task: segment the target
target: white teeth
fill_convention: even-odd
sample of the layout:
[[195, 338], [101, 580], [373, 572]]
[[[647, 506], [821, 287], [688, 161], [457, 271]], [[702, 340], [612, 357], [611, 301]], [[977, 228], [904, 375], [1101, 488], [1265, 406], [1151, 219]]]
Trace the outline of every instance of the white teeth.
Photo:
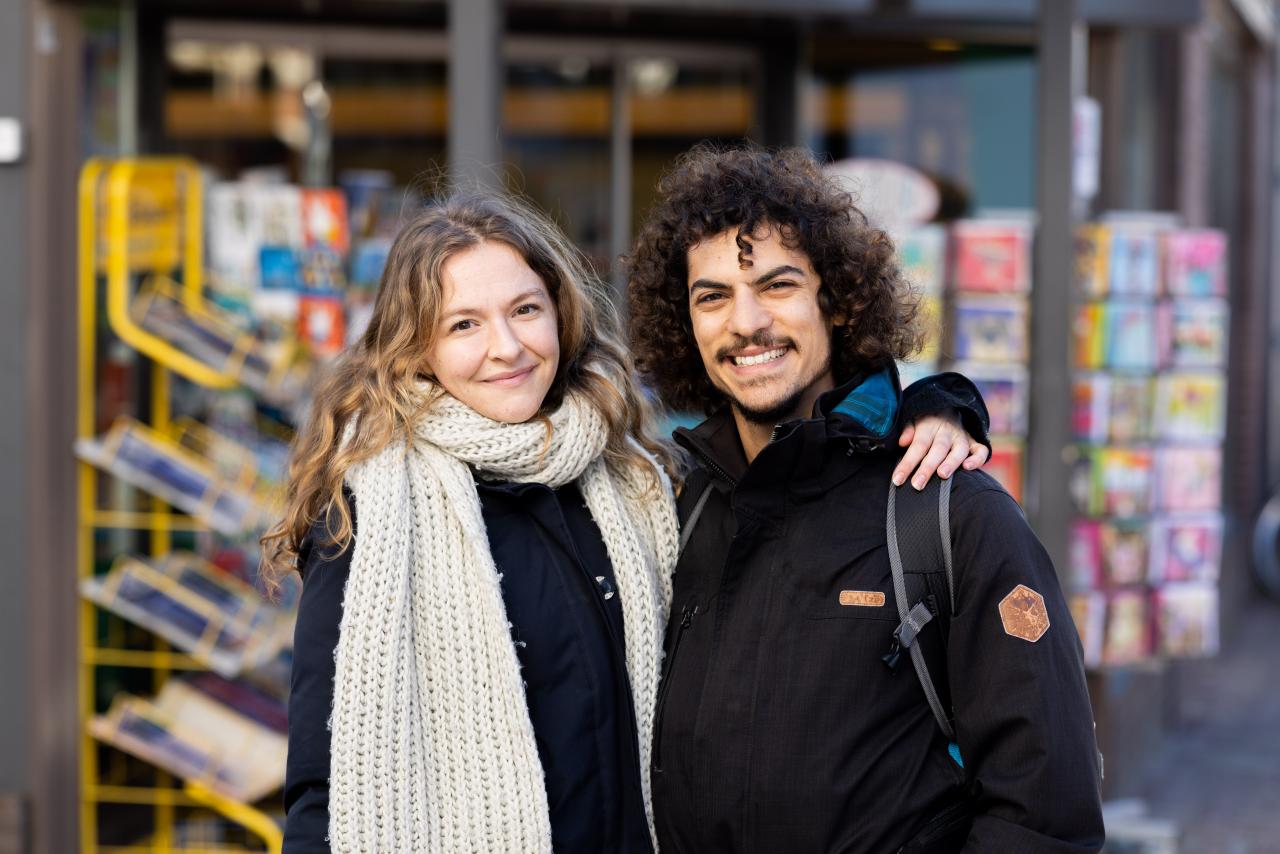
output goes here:
[[733, 357], [734, 364], [738, 366], [752, 366], [761, 364], [781, 358], [786, 352], [786, 347], [764, 352], [753, 356], [743, 357]]

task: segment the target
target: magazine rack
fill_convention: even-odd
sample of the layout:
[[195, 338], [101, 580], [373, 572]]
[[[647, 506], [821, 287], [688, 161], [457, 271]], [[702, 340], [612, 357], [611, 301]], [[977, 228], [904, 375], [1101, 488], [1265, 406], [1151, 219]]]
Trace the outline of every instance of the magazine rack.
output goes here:
[[[206, 317], [202, 291], [203, 205], [200, 174], [194, 162], [178, 158], [91, 159], [82, 170], [79, 187], [78, 446], [108, 453], [100, 462], [119, 461], [120, 442], [132, 437], [146, 453], [156, 445], [176, 455], [144, 473], [162, 481], [176, 470], [167, 466], [172, 460], [199, 459], [171, 419], [171, 371], [211, 388], [232, 388], [243, 383], [235, 368], [213, 365], [137, 322], [137, 284], [153, 277], [165, 284], [151, 290], [186, 308], [186, 317]], [[150, 673], [150, 690], [173, 697], [183, 685], [169, 680], [174, 672], [207, 670], [212, 660], [209, 646], [193, 646], [194, 657], [171, 647], [159, 633], [144, 649], [123, 643], [123, 622], [110, 622], [104, 638], [102, 608], [89, 597], [81, 599], [79, 623], [80, 652], [79, 701], [82, 726], [80, 835], [82, 852], [251, 850], [220, 843], [195, 845], [180, 841], [179, 810], [208, 810], [244, 830], [244, 838], [260, 840], [259, 850], [279, 853], [283, 836], [273, 816], [198, 778], [181, 785], [158, 767], [139, 786], [123, 779], [124, 755], [102, 750], [89, 729], [98, 711], [96, 697], [105, 667]], [[212, 525], [249, 525], [263, 513], [255, 476], [243, 471], [236, 477], [224, 477], [206, 465], [178, 475], [194, 475], [197, 486], [207, 477], [205, 492], [158, 489], [144, 478], [129, 480], [152, 496], [122, 507], [119, 468], [106, 475], [83, 457], [78, 467], [77, 535], [78, 573], [82, 587], [110, 583], [96, 579], [95, 541], [110, 532], [146, 532], [148, 558], [155, 562], [172, 553], [174, 532], [205, 531]], [[147, 357], [131, 368], [149, 391], [149, 418], [120, 425], [109, 448], [98, 435], [97, 360], [107, 333]], [[125, 807], [151, 810], [148, 838], [123, 846], [101, 844], [99, 828], [100, 807]]]

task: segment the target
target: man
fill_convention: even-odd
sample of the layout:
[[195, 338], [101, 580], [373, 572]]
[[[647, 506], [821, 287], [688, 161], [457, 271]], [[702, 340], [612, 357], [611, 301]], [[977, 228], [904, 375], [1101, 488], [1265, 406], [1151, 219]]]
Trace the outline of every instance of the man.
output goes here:
[[[696, 149], [684, 156], [660, 184], [658, 201], [629, 260], [633, 346], [639, 367], [670, 408], [713, 412], [697, 429], [676, 433], [695, 465], [680, 496], [685, 545], [678, 566], [654, 736], [652, 782], [659, 843], [664, 854], [858, 852], [1085, 852], [1102, 845], [1098, 759], [1079, 643], [1052, 565], [1014, 501], [986, 474], [959, 470], [951, 492], [950, 539], [956, 581], [948, 619], [926, 624], [916, 642], [936, 650], [934, 673], [954, 724], [955, 744], [942, 734], [911, 664], [894, 666], [899, 619], [887, 548], [886, 512], [890, 478], [899, 483], [896, 425], [906, 423], [893, 362], [917, 346], [912, 299], [894, 263], [892, 247], [805, 152]], [[958, 405], [968, 387], [956, 379]]]

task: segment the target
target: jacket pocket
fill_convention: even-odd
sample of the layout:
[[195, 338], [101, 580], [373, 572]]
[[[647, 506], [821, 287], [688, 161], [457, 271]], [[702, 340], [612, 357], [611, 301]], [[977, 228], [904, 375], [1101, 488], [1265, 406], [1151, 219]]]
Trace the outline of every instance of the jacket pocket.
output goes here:
[[898, 854], [941, 854], [960, 851], [967, 839], [973, 821], [974, 807], [971, 797], [965, 796], [959, 801], [942, 810], [931, 819], [900, 849]]

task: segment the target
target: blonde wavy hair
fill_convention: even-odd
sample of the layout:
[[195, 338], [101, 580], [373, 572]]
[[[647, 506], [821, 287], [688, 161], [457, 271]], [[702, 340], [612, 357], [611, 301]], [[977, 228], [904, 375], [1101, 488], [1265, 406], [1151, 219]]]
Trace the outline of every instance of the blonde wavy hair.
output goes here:
[[331, 542], [345, 550], [354, 535], [353, 520], [342, 490], [347, 470], [411, 431], [442, 390], [423, 398], [420, 385], [427, 380], [425, 358], [432, 347], [444, 299], [442, 269], [450, 257], [488, 241], [502, 242], [516, 250], [547, 287], [556, 309], [560, 354], [558, 370], [536, 419], [556, 410], [569, 390], [584, 395], [605, 418], [608, 434], [604, 455], [610, 465], [652, 467], [642, 448], [674, 477], [677, 466], [670, 447], [654, 434], [651, 407], [637, 385], [615, 308], [580, 253], [548, 218], [518, 198], [482, 192], [457, 192], [429, 206], [405, 225], [391, 246], [367, 332], [342, 356], [316, 390], [310, 415], [292, 444], [283, 518], [262, 537], [262, 579], [271, 591], [296, 567], [301, 544], [317, 521], [324, 520]]

